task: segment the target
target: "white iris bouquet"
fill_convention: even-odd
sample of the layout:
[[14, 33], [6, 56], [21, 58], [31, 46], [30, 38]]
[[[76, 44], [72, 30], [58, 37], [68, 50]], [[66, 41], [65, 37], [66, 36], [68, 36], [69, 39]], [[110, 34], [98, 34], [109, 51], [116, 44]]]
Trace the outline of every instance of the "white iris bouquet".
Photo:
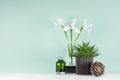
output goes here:
[[[69, 56], [70, 58], [70, 63], [71, 65], [74, 64], [73, 61], [73, 54], [75, 47], [77, 41], [80, 35], [83, 30], [87, 31], [88, 33], [89, 35], [89, 33], [92, 29], [93, 25], [89, 23], [88, 22], [86, 19], [83, 20], [84, 22], [82, 26], [78, 29], [76, 27], [76, 21], [78, 20], [74, 19], [73, 19], [71, 24], [67, 25], [65, 25], [65, 20], [58, 18], [56, 23], [55, 24], [56, 26], [60, 26], [62, 29], [65, 35], [67, 43]], [[77, 36], [73, 37], [74, 36], [73, 33], [74, 32], [77, 34], [75, 35]], [[76, 39], [73, 39], [74, 37]], [[68, 32], [69, 30], [69, 34]]]

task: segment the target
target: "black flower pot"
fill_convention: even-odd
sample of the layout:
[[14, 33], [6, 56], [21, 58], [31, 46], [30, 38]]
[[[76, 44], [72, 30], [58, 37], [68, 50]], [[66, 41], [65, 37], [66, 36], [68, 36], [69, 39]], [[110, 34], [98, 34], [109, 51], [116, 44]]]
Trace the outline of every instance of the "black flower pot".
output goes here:
[[76, 73], [76, 66], [65, 66], [65, 73]]
[[76, 60], [76, 72], [77, 74], [86, 75], [91, 75], [90, 69], [91, 65], [93, 62], [93, 58], [81, 58], [77, 57]]

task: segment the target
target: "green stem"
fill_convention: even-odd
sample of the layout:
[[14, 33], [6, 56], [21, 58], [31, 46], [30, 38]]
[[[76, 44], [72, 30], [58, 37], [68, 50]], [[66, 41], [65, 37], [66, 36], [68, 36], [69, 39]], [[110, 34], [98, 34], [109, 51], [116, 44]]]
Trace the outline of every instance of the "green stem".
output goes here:
[[73, 44], [71, 43], [73, 43], [72, 30], [71, 28], [70, 30], [70, 50], [71, 48], [70, 52], [70, 56], [71, 64], [73, 63], [72, 59], [73, 57], [72, 53], [73, 55]]
[[[67, 34], [65, 30], [64, 33], [66, 38], [68, 49], [69, 57], [70, 55], [70, 47]], [[62, 27], [61, 25], [62, 29], [64, 28], [63, 24]]]
[[80, 29], [80, 34], [79, 32], [74, 42], [74, 44], [73, 48], [75, 48], [75, 45], [80, 35], [83, 30], [83, 25]]
[[70, 29], [70, 41], [71, 53], [72, 51], [72, 29]]
[[[68, 37], [66, 31], [64, 31], [64, 32], [66, 39], [68, 46], [69, 44]], [[63, 24], [62, 26], [61, 24], [62, 30], [64, 28]]]

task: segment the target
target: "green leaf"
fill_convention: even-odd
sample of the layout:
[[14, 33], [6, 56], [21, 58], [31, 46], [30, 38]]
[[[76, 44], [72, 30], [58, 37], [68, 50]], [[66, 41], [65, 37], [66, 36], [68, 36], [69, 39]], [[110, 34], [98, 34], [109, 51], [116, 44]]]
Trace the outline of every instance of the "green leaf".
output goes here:
[[81, 57], [82, 58], [87, 57], [85, 58], [90, 57], [95, 57], [99, 55], [98, 50], [95, 46], [95, 45], [90, 46], [90, 42], [84, 43], [86, 42], [82, 42], [82, 46], [81, 44], [78, 44], [76, 47], [75, 45], [75, 50], [73, 54], [74, 54], [74, 57]]

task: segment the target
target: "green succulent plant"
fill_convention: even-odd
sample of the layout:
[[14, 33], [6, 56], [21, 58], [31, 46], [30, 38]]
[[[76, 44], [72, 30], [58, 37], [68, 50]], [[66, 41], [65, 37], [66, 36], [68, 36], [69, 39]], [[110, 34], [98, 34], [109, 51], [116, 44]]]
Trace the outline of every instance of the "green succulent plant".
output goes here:
[[96, 47], [96, 45], [92, 45], [91, 47], [90, 42], [82, 42], [82, 45], [78, 44], [75, 48], [75, 50], [73, 56], [75, 57], [86, 58], [95, 57], [99, 55], [98, 50]]

